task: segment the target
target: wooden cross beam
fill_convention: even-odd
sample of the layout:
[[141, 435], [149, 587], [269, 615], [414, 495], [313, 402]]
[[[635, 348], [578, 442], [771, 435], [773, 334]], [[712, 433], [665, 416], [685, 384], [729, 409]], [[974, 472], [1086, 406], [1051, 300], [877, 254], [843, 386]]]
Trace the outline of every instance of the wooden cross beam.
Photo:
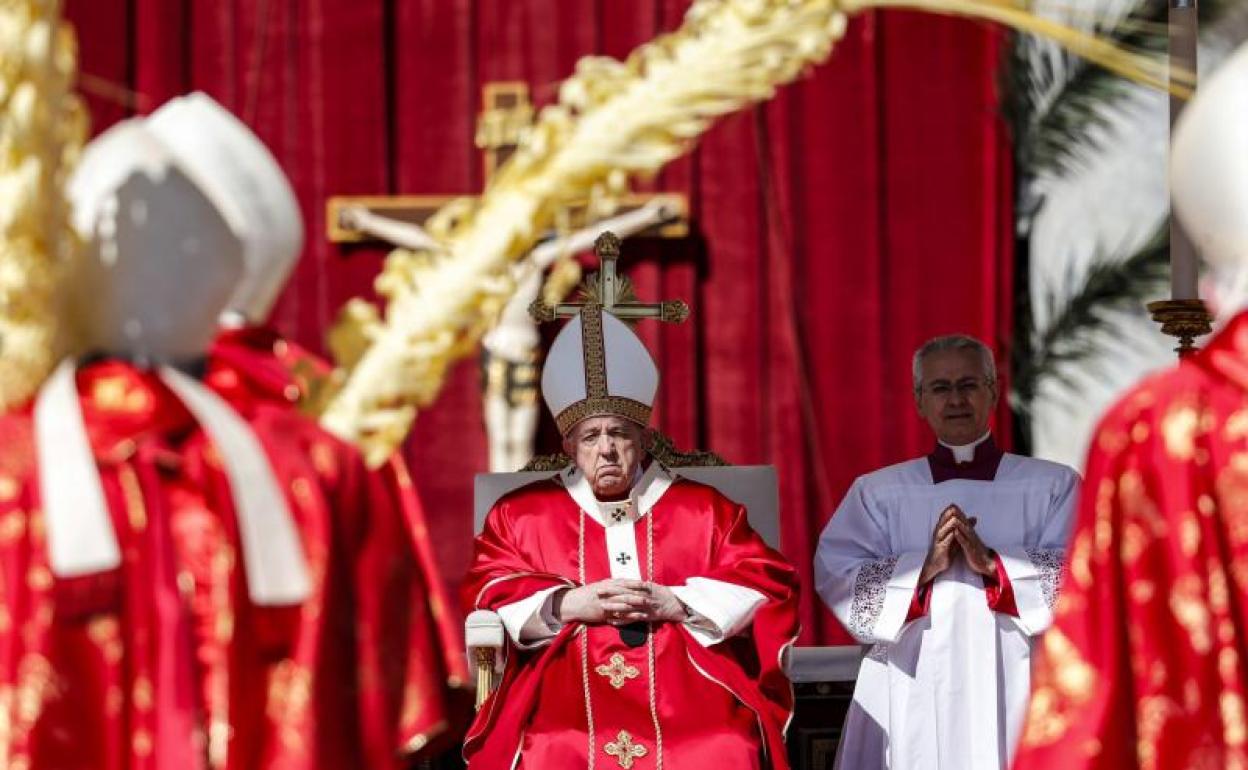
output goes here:
[[[495, 173], [513, 153], [533, 121], [534, 113], [527, 83], [507, 81], [484, 84], [482, 98], [482, 111], [478, 117], [475, 145], [482, 150], [484, 177], [487, 185]], [[353, 243], [373, 241], [373, 237], [351, 226], [342, 212], [352, 207], [360, 207], [373, 214], [400, 222], [422, 226], [448, 202], [470, 196], [446, 195], [369, 195], [365, 196], [332, 196], [327, 202], [327, 238], [333, 243]], [[637, 235], [667, 238], [682, 238], [688, 235], [688, 201], [684, 195], [675, 193], [635, 194], [622, 195], [612, 215], [624, 214], [641, 208], [656, 198], [661, 197], [670, 201], [669, 208], [676, 213], [676, 217], [642, 232]], [[559, 229], [570, 232], [592, 225], [598, 218], [591, 213], [588, 200], [568, 206], [559, 216]]]

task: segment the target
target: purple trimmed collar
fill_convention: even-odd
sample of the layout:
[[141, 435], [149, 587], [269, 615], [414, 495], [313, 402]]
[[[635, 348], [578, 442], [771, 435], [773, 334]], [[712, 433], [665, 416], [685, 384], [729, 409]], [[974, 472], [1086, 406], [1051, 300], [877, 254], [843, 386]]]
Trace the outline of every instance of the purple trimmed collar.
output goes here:
[[927, 457], [933, 481], [936, 484], [955, 479], [985, 481], [993, 481], [1004, 453], [996, 444], [991, 435], [975, 447], [973, 460], [962, 463], [956, 462], [953, 451], [938, 441], [933, 451]]

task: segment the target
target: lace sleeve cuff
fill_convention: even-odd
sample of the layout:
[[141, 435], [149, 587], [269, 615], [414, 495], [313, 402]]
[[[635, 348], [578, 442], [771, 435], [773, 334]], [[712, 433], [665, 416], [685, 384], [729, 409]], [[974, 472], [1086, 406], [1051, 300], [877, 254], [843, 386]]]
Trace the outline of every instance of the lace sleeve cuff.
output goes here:
[[998, 551], [1013, 590], [1018, 616], [1018, 621], [1023, 631], [1030, 635], [1041, 634], [1051, 623], [1064, 561], [1064, 551], [1060, 549], [1012, 548]]
[[853, 597], [849, 615], [848, 630], [861, 642], [892, 642], [896, 640], [906, 622], [914, 596], [924, 557], [923, 553], [906, 553], [899, 556], [884, 558], [864, 563], [858, 570], [854, 578]]

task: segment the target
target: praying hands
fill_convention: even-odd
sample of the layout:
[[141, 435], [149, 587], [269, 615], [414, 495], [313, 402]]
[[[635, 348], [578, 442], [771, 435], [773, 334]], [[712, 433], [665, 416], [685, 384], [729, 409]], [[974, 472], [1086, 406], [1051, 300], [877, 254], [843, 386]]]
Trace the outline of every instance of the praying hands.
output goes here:
[[659, 621], [682, 622], [689, 618], [689, 612], [671, 590], [665, 586], [638, 580], [626, 579], [607, 579], [562, 592], [555, 598], [554, 615], [561, 622], [578, 621], [593, 624], [605, 623], [619, 625], [642, 621]]
[[971, 569], [980, 575], [991, 577], [996, 575], [996, 553], [982, 542], [975, 529], [977, 519], [966, 515], [957, 505], [950, 505], [942, 513], [933, 531], [931, 545], [920, 575], [919, 584], [925, 585], [950, 568], [959, 554]]

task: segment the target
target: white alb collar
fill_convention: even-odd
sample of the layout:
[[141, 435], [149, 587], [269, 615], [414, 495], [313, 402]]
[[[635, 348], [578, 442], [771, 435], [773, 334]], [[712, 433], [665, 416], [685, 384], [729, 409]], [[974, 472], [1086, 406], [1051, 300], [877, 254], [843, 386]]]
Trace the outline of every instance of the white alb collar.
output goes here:
[[[157, 373], [194, 417], [216, 449], [228, 479], [236, 513], [247, 585], [251, 599], [259, 606], [299, 605], [311, 593], [310, 575], [296, 525], [273, 467], [251, 427], [221, 398], [198, 381], [170, 367], [160, 367]], [[38, 394], [34, 408], [35, 447], [39, 463], [39, 485], [46, 525], [50, 567], [57, 577], [70, 578], [117, 569], [121, 564], [121, 552], [86, 429], [77, 390], [75, 362], [69, 360], [61, 364]]]
[[561, 475], [561, 479], [569, 494], [583, 511], [604, 527], [633, 522], [647, 514], [672, 484], [675, 479], [657, 462], [652, 460], [649, 467], [634, 484], [627, 498], [617, 501], [598, 501], [588, 480], [580, 470], [575, 468]]
[[938, 443], [951, 450], [954, 456], [955, 462], [962, 463], [970, 462], [974, 460], [975, 452], [976, 447], [986, 441], [992, 433], [989, 431], [975, 441], [969, 444], [957, 446], [951, 445], [938, 439]]

